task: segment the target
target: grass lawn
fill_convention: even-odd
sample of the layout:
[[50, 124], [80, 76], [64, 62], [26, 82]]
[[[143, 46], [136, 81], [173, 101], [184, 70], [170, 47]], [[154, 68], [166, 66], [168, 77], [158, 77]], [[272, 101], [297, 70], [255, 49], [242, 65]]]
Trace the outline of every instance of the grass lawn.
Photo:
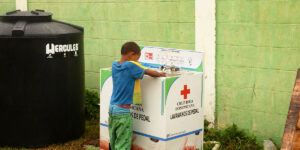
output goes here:
[[100, 139], [99, 138], [99, 120], [87, 120], [86, 123], [86, 129], [84, 135], [80, 138], [79, 139], [68, 142], [67, 143], [50, 145], [50, 146], [42, 148], [12, 148], [8, 147], [0, 148], [0, 150], [83, 150], [85, 149], [81, 146], [87, 141]]

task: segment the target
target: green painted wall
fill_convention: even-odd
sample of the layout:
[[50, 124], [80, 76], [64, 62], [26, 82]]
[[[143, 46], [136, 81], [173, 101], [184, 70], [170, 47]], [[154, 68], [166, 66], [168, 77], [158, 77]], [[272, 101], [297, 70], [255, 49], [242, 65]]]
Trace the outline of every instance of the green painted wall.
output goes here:
[[[216, 16], [217, 20], [216, 61], [216, 88], [217, 96], [216, 107], [217, 125], [221, 128], [235, 123], [240, 127], [257, 136], [260, 141], [271, 137], [280, 145], [297, 68], [300, 68], [300, 0], [216, 0], [217, 10]], [[99, 68], [110, 66], [113, 60], [119, 59], [121, 45], [127, 41], [135, 41], [139, 44], [146, 45], [187, 49], [194, 49], [194, 10], [195, 0], [67, 0], [28, 0], [29, 11], [37, 8], [55, 13], [53, 18], [83, 26], [85, 30], [86, 85], [88, 89], [99, 90]]]
[[16, 9], [15, 2], [15, 0], [0, 0], [0, 14], [3, 14], [7, 12], [12, 11]]
[[283, 133], [290, 101], [295, 80], [297, 67], [300, 69], [300, 0], [216, 0], [217, 4], [216, 53], [216, 92], [217, 96], [216, 107], [217, 123], [220, 128], [235, 123], [240, 127], [256, 135], [260, 141], [271, 138], [280, 146]]
[[194, 23], [194, 0], [147, 0], [143, 1], [139, 0], [28, 0], [28, 4], [29, 10], [37, 9], [43, 9], [50, 12], [53, 12], [55, 19], [72, 23], [83, 26], [85, 29], [85, 46], [86, 80], [86, 87], [90, 89], [99, 90], [99, 69], [103, 67], [110, 67], [113, 60], [118, 60], [120, 56], [120, 49], [123, 43], [127, 41], [135, 41], [141, 45], [146, 45], [166, 47], [186, 49], [194, 49]]

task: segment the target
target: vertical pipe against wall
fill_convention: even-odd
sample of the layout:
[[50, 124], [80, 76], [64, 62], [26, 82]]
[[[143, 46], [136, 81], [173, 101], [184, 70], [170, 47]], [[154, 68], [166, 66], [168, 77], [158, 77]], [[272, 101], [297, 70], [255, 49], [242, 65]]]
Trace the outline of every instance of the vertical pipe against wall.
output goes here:
[[216, 0], [195, 0], [195, 51], [205, 51], [204, 66], [204, 84], [203, 93], [204, 111], [205, 119], [213, 123], [215, 122], [215, 109], [216, 101], [215, 78], [215, 64], [216, 34], [216, 19], [215, 15], [216, 11]]
[[28, 11], [27, 10], [27, 0], [16, 0], [16, 10]]

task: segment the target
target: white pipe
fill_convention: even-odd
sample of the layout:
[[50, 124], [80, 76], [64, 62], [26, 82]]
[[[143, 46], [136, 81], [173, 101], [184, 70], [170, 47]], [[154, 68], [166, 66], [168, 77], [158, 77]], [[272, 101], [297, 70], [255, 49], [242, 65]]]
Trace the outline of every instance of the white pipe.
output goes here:
[[16, 0], [16, 10], [28, 11], [27, 10], [27, 0]]
[[205, 142], [204, 140], [204, 144], [215, 144], [213, 148], [211, 149], [214, 150], [218, 150], [220, 146], [220, 142], [214, 141], [207, 141]]
[[216, 0], [195, 0], [195, 51], [205, 51], [204, 66], [204, 86], [203, 90], [204, 113], [205, 117], [209, 122], [214, 123], [215, 119], [216, 92], [215, 87], [215, 53], [216, 43], [215, 45], [216, 37], [216, 19], [215, 15], [216, 11]]

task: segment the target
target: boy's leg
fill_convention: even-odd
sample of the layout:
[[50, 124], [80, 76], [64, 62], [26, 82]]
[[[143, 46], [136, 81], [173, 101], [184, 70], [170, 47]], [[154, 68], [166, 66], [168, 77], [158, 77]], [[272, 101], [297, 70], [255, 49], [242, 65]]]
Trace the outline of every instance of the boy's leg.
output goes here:
[[108, 129], [109, 129], [110, 145], [111, 150], [115, 150], [115, 146], [116, 134], [116, 122], [114, 118], [115, 117], [109, 116], [109, 124], [108, 122], [109, 126]]
[[126, 114], [128, 115], [123, 115], [118, 121], [118, 128], [116, 130], [115, 148], [115, 150], [131, 150], [132, 134], [133, 130], [132, 123], [132, 119], [131, 114]]

